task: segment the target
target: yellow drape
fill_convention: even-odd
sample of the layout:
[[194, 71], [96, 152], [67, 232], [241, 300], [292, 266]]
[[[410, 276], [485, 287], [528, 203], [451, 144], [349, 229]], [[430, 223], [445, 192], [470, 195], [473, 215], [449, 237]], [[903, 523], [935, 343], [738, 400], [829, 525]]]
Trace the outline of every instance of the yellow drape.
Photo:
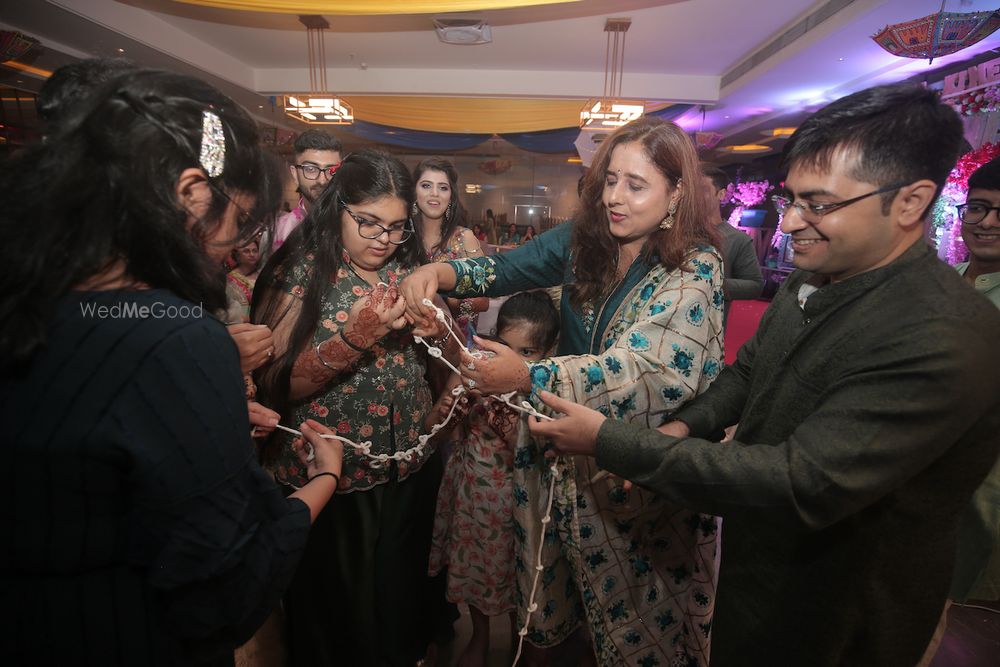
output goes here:
[[543, 5], [576, 3], [581, 0], [175, 0], [182, 3], [236, 10], [277, 13], [320, 15], [379, 15], [441, 13], [494, 10]]
[[[351, 96], [343, 98], [354, 108], [355, 119], [407, 129], [442, 132], [495, 134], [549, 130], [579, 125], [579, 112], [588, 100], [544, 99], [469, 98], [393, 96]], [[647, 112], [665, 108], [668, 104], [647, 105]]]

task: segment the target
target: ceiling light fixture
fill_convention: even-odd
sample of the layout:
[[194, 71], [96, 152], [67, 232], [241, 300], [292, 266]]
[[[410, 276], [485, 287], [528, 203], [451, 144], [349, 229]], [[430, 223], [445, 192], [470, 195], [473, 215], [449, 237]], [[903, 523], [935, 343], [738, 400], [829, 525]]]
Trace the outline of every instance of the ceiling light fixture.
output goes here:
[[299, 17], [300, 21], [307, 29], [308, 56], [310, 79], [310, 95], [283, 95], [284, 110], [288, 116], [309, 124], [322, 125], [345, 125], [354, 123], [353, 110], [349, 104], [331, 94], [327, 85], [325, 43], [325, 30], [330, 26], [322, 16], [304, 15]]
[[768, 151], [772, 150], [770, 146], [759, 144], [744, 144], [740, 145], [732, 145], [720, 147], [719, 150], [722, 150], [734, 153], [747, 154], [768, 152]]
[[619, 127], [642, 116], [644, 112], [645, 103], [620, 99], [624, 66], [625, 35], [631, 24], [631, 18], [611, 18], [606, 21], [605, 28], [607, 44], [606, 51], [605, 77], [603, 97], [589, 100], [580, 113], [580, 128], [593, 130]]
[[438, 37], [441, 42], [454, 45], [473, 45], [484, 44], [492, 42], [491, 28], [485, 20], [474, 18], [434, 18], [433, 23]]

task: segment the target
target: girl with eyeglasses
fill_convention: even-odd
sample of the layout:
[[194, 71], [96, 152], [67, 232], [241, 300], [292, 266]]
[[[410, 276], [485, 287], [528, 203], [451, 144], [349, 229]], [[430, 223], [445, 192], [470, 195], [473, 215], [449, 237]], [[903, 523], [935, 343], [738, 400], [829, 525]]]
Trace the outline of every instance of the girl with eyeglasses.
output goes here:
[[[414, 447], [433, 401], [425, 378], [426, 355], [405, 328], [404, 305], [397, 288], [399, 280], [422, 262], [423, 249], [409, 216], [414, 185], [403, 163], [384, 152], [365, 150], [348, 155], [304, 222], [265, 266], [255, 289], [252, 319], [273, 328], [277, 353], [258, 376], [259, 401], [287, 416], [289, 425], [309, 416], [355, 442], [371, 441], [371, 455], [391, 455]], [[439, 470], [433, 471], [432, 444], [403, 461], [376, 462], [346, 446], [336, 511], [321, 514], [285, 601], [288, 646], [292, 665], [326, 665], [413, 664], [422, 654], [422, 637], [417, 623], [427, 583], [426, 572]], [[290, 438], [276, 434], [265, 453], [277, 479], [292, 489], [305, 483], [302, 467], [287, 446]]]
[[306, 542], [310, 523], [333, 495], [341, 462], [341, 444], [318, 437], [329, 430], [317, 423], [297, 424], [314, 450], [310, 458], [299, 440], [291, 446], [304, 482], [288, 499], [256, 462], [237, 348], [224, 326], [210, 314], [225, 307], [224, 257], [253, 230], [245, 211], [272, 211], [272, 187], [254, 121], [235, 103], [201, 80], [165, 72], [134, 68], [79, 94], [44, 141], [0, 162], [0, 189], [6, 196], [0, 219], [5, 242], [0, 250], [0, 399], [6, 461], [19, 470], [5, 481], [0, 522], [7, 546], [0, 555], [4, 605], [11, 613], [3, 646], [8, 664], [176, 665], [233, 664], [233, 649], [247, 640], [279, 600]]

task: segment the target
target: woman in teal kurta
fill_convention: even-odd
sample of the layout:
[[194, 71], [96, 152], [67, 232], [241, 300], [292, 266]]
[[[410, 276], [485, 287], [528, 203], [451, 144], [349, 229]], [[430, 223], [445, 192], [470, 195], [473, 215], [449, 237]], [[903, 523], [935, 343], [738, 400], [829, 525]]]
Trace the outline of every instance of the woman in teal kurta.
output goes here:
[[[503, 295], [525, 289], [564, 285], [561, 307], [562, 325], [558, 356], [531, 365], [515, 364], [503, 347], [481, 342], [499, 354], [494, 361], [466, 359], [463, 371], [467, 384], [488, 393], [541, 388], [624, 421], [658, 427], [672, 411], [705, 389], [722, 368], [722, 268], [700, 191], [696, 156], [688, 138], [673, 124], [646, 118], [621, 129], [605, 142], [587, 181], [577, 223], [559, 226], [520, 248], [497, 256], [453, 261], [442, 267], [423, 267], [402, 285], [412, 318], [427, 317], [413, 305], [421, 295], [443, 286], [456, 295]], [[514, 490], [520, 618], [524, 622], [539, 540], [545, 541], [538, 610], [530, 618], [528, 639], [539, 646], [557, 645], [585, 620], [592, 635], [599, 665], [708, 664], [711, 617], [715, 594], [718, 520], [674, 507], [640, 488], [626, 490], [621, 481], [604, 476], [587, 457], [561, 459], [551, 526], [543, 534], [541, 520], [550, 479], [538, 442], [529, 442], [515, 452]]]

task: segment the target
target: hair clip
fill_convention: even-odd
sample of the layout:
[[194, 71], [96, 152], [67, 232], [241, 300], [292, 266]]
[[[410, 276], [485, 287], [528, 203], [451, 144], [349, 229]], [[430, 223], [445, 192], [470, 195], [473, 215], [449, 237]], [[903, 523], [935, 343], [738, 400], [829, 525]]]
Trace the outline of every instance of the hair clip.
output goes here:
[[220, 117], [212, 111], [204, 110], [203, 115], [203, 121], [200, 154], [200, 164], [208, 176], [213, 178], [222, 175], [224, 166], [226, 149], [224, 129]]

